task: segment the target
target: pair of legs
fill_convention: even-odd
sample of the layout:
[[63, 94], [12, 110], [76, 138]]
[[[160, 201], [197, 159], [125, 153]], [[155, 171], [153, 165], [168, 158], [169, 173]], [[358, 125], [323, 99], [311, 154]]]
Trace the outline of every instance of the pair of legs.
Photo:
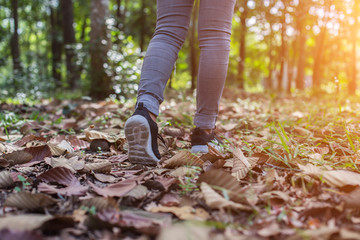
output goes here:
[[[198, 35], [200, 50], [200, 58], [197, 85], [197, 109], [194, 119], [194, 125], [199, 128], [204, 129], [214, 129], [217, 116], [219, 103], [223, 90], [227, 72], [229, 55], [232, 17], [236, 0], [200, 0], [198, 27]], [[138, 93], [137, 103], [142, 102], [147, 109], [156, 117], [159, 113], [159, 105], [163, 102], [164, 98], [163, 93], [168, 80], [169, 79], [180, 50], [185, 40], [189, 26], [194, 0], [157, 0], [157, 26], [153, 37], [149, 44], [143, 65]]]

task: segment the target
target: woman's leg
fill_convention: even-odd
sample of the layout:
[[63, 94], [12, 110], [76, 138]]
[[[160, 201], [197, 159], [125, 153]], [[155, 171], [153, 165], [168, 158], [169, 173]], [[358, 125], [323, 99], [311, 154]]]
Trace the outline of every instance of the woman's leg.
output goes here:
[[154, 35], [148, 47], [142, 69], [137, 102], [143, 102], [144, 106], [152, 113], [155, 115], [159, 115], [159, 105], [164, 100], [163, 93], [168, 80], [169, 79], [179, 52], [183, 44], [186, 37], [194, 0], [157, 0], [157, 24]]
[[213, 129], [217, 118], [219, 102], [222, 94], [227, 73], [229, 58], [232, 17], [236, 0], [200, 0], [200, 4], [198, 30], [200, 51], [200, 57], [198, 79], [197, 84], [197, 111], [194, 118], [194, 125], [202, 129]]

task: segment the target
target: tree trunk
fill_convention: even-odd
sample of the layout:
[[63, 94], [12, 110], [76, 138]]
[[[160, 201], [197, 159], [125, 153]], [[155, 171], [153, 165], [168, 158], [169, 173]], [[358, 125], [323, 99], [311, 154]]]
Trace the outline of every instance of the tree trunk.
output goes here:
[[299, 1], [299, 4], [297, 8], [297, 20], [296, 25], [298, 33], [298, 59], [297, 66], [296, 87], [297, 89], [302, 90], [305, 88], [305, 74], [306, 52], [306, 41], [307, 39], [305, 26], [306, 16], [307, 16], [310, 5], [305, 1]]
[[66, 60], [67, 77], [67, 81], [69, 88], [73, 90], [77, 87], [77, 82], [79, 78], [79, 73], [76, 64], [75, 44], [76, 44], [75, 34], [73, 26], [74, 23], [73, 4], [72, 0], [62, 0], [60, 3], [62, 12], [63, 20], [63, 34], [65, 50]]
[[286, 52], [286, 41], [285, 37], [286, 33], [286, 21], [285, 14], [286, 8], [285, 8], [281, 18], [281, 45], [279, 57], [280, 59], [280, 72], [278, 78], [278, 83], [277, 88], [280, 93], [282, 90], [282, 86], [285, 68]]
[[92, 0], [91, 9], [91, 13], [90, 17], [91, 21], [90, 44], [89, 50], [90, 50], [90, 59], [91, 70], [90, 68], [91, 77], [90, 96], [95, 99], [104, 99], [109, 96], [112, 92], [112, 84], [111, 79], [108, 75], [105, 69], [107, 62], [107, 53], [110, 48], [110, 40], [108, 37], [106, 22], [109, 12], [109, 0]]
[[62, 26], [60, 11], [51, 7], [50, 10], [51, 35], [51, 41], [52, 63], [52, 78], [54, 79], [55, 85], [55, 89], [58, 90], [61, 86], [61, 63], [62, 45], [62, 41], [60, 37], [58, 36], [62, 36], [61, 29], [61, 24]]
[[248, 0], [243, 0], [245, 1], [241, 1], [243, 10], [243, 12], [241, 12], [240, 21], [240, 41], [239, 52], [240, 60], [238, 64], [238, 74], [237, 78], [238, 78], [237, 82], [239, 83], [239, 87], [240, 89], [244, 89], [245, 79], [244, 73], [245, 67], [246, 47], [246, 37], [247, 29], [246, 22], [248, 13], [248, 9], [247, 4]]
[[359, 13], [359, 9], [357, 1], [355, 1], [353, 9], [353, 17], [355, 21], [353, 26], [352, 27], [352, 63], [351, 79], [348, 86], [348, 91], [350, 95], [354, 95], [356, 93], [357, 83], [356, 85], [357, 73], [356, 63], [357, 61], [357, 56], [356, 52], [357, 50], [356, 45], [357, 41], [357, 37], [358, 25], [359, 27], [357, 16], [358, 18]]
[[321, 64], [324, 46], [325, 44], [326, 30], [327, 32], [326, 25], [327, 24], [329, 19], [328, 14], [331, 4], [332, 1], [325, 1], [325, 19], [323, 25], [321, 26], [319, 36], [317, 37], [316, 46], [316, 50], [314, 59], [313, 72], [313, 87], [316, 91], [320, 89], [322, 73], [321, 70]]
[[306, 45], [306, 37], [305, 30], [303, 26], [302, 21], [299, 21], [299, 25], [298, 29], [299, 33], [298, 41], [298, 54], [299, 54], [298, 58], [297, 69], [296, 84], [296, 88], [300, 90], [303, 90], [305, 87], [305, 78], [304, 80], [305, 74], [305, 63], [306, 57], [305, 53]]
[[21, 74], [22, 70], [20, 56], [19, 40], [18, 29], [18, 0], [12, 0], [12, 14], [14, 25], [14, 29], [13, 34], [11, 38], [11, 50], [13, 65], [13, 72], [14, 76], [13, 81], [15, 91], [17, 90], [18, 86], [17, 77]]

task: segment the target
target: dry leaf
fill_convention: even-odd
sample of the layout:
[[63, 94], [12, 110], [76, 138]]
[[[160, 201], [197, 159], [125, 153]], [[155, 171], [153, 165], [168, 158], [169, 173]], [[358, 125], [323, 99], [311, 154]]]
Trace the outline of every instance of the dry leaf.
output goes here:
[[115, 200], [110, 200], [106, 198], [100, 197], [94, 197], [92, 198], [83, 200], [82, 202], [81, 200], [81, 204], [85, 206], [90, 207], [94, 206], [95, 207], [97, 211], [102, 211], [109, 208], [115, 208], [116, 206], [116, 202], [113, 201]]
[[103, 139], [95, 139], [91, 141], [90, 145], [90, 149], [95, 152], [100, 151], [109, 151], [110, 149], [110, 145], [108, 141]]
[[174, 193], [166, 193], [161, 199], [159, 203], [164, 206], [171, 207], [175, 206], [179, 206], [180, 202], [180, 196]]
[[190, 167], [182, 166], [183, 167], [179, 167], [171, 172], [171, 176], [172, 175], [176, 177], [181, 177], [186, 176], [191, 177], [195, 175], [198, 171], [195, 169]]
[[33, 209], [47, 207], [56, 203], [56, 200], [52, 198], [47, 195], [39, 193], [32, 193], [23, 191], [21, 192], [12, 194], [7, 197], [4, 204], [5, 206], [18, 208], [23, 209]]
[[256, 165], [258, 158], [246, 158], [239, 147], [233, 151], [234, 157], [233, 161], [232, 176], [233, 176], [239, 181], [244, 178], [245, 178], [248, 172]]
[[204, 182], [211, 186], [215, 186], [227, 190], [230, 199], [236, 202], [243, 202], [244, 198], [243, 193], [241, 193], [240, 185], [239, 184], [235, 178], [231, 176], [232, 175], [228, 173], [221, 170], [213, 169], [206, 172], [202, 173], [199, 177], [197, 182], [200, 183]]
[[253, 210], [249, 207], [242, 204], [227, 200], [210, 187], [209, 185], [204, 182], [202, 182], [200, 187], [204, 197], [207, 205], [212, 208], [215, 209], [229, 209], [237, 211], [249, 211]]
[[6, 171], [1, 171], [0, 174], [0, 188], [5, 188], [12, 187], [14, 184], [14, 182], [10, 174], [10, 172]]
[[94, 176], [97, 180], [102, 182], [109, 183], [113, 183], [119, 180], [118, 179], [118, 178], [115, 177], [111, 175], [103, 174], [99, 173], [95, 173]]
[[159, 207], [154, 207], [150, 209], [150, 212], [158, 213], [161, 212], [168, 213], [172, 213], [182, 220], [207, 220], [210, 216], [204, 209], [200, 208], [194, 208], [190, 206], [176, 207], [167, 207], [161, 206]]
[[29, 214], [22, 214], [24, 215], [11, 216], [1, 217], [0, 220], [0, 229], [9, 229], [21, 231], [32, 230], [36, 229], [41, 227], [43, 223], [53, 218], [49, 215]]
[[73, 174], [71, 170], [65, 167], [55, 167], [39, 175], [37, 178], [45, 182], [50, 183], [55, 183], [64, 185], [68, 186], [72, 184], [74, 181], [78, 181], [76, 177]]
[[85, 163], [84, 161], [79, 161], [77, 156], [76, 158], [76, 156], [69, 159], [63, 157], [57, 158], [52, 158], [47, 161], [47, 163], [53, 167], [65, 167], [69, 169], [74, 173], [76, 173], [76, 171], [84, 169]]
[[[169, 240], [169, 239], [173, 240], [194, 239], [200, 239], [198, 240], [207, 239], [212, 239], [210, 236], [211, 228], [199, 225], [194, 224], [190, 222], [186, 222], [184, 223], [172, 225], [168, 227], [162, 228], [160, 233], [157, 239], [160, 240]], [[220, 238], [218, 239], [222, 239], [224, 238]]]
[[38, 191], [45, 193], [52, 194], [58, 194], [66, 196], [80, 196], [85, 195], [88, 189], [88, 186], [82, 186], [77, 180], [73, 182], [72, 183], [72, 184], [64, 188], [58, 188], [55, 186], [44, 183], [40, 183], [38, 186]]
[[89, 183], [89, 184], [97, 194], [107, 197], [107, 196], [114, 197], [121, 197], [123, 196], [132, 190], [137, 184], [136, 185], [136, 180], [130, 179], [113, 184], [106, 186], [108, 187], [102, 188], [98, 187], [94, 184], [90, 182]]
[[343, 187], [348, 185], [357, 186], [355, 185], [360, 186], [360, 174], [358, 173], [353, 172], [345, 170], [334, 170], [326, 171], [328, 170], [323, 170], [320, 168], [310, 164], [305, 165], [307, 166], [302, 165], [298, 165], [301, 170], [306, 174], [307, 174], [321, 178], [324, 182], [330, 186], [335, 187]]
[[87, 140], [90, 142], [93, 140], [97, 139], [101, 139], [106, 140], [110, 143], [115, 143], [117, 141], [118, 137], [109, 134], [94, 130], [91, 130], [91, 128], [87, 128], [89, 129], [85, 129], [84, 131], [86, 139]]
[[62, 148], [57, 145], [52, 143], [49, 143], [47, 144], [50, 149], [52, 156], [60, 156], [66, 153], [66, 149]]
[[85, 164], [84, 169], [87, 171], [92, 171], [98, 173], [110, 174], [112, 165], [110, 162], [106, 161], [107, 162], [103, 162], [91, 163]]
[[136, 186], [123, 196], [127, 197], [131, 197], [138, 200], [142, 199], [147, 195], [149, 191], [148, 190], [145, 186], [141, 185], [138, 185]]
[[174, 168], [187, 165], [190, 166], [197, 166], [201, 167], [203, 164], [204, 163], [200, 158], [186, 150], [182, 150], [169, 159], [164, 162], [164, 167], [167, 168]]
[[44, 240], [44, 239], [40, 233], [35, 231], [22, 231], [6, 229], [2, 229], [1, 231], [0, 229], [0, 239], [16, 239], [35, 240]]
[[17, 151], [7, 154], [5, 154], [2, 156], [10, 165], [11, 166], [19, 164], [24, 164], [30, 162], [33, 158], [32, 154], [29, 153], [29, 152], [22, 150], [18, 151]]
[[51, 157], [51, 153], [50, 148], [46, 145], [40, 145], [42, 146], [38, 146], [26, 148], [23, 150], [29, 153], [33, 156], [33, 160], [32, 158], [31, 162], [39, 162], [43, 161], [46, 157]]

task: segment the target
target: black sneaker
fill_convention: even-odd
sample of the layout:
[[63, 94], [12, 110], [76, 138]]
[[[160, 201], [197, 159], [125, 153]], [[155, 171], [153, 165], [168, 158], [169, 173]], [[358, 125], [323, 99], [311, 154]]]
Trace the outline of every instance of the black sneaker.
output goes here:
[[191, 152], [194, 153], [208, 153], [208, 143], [216, 148], [222, 143], [220, 139], [215, 135], [214, 130], [210, 133], [208, 133], [202, 129], [198, 128], [196, 128], [192, 131], [191, 138], [191, 147], [192, 145]]
[[128, 158], [131, 163], [147, 165], [156, 165], [160, 160], [161, 156], [158, 149], [157, 136], [158, 138], [158, 127], [156, 123], [151, 118], [149, 112], [145, 106], [140, 102], [137, 108], [132, 116], [126, 121], [125, 126], [125, 132], [126, 138], [128, 142]]

